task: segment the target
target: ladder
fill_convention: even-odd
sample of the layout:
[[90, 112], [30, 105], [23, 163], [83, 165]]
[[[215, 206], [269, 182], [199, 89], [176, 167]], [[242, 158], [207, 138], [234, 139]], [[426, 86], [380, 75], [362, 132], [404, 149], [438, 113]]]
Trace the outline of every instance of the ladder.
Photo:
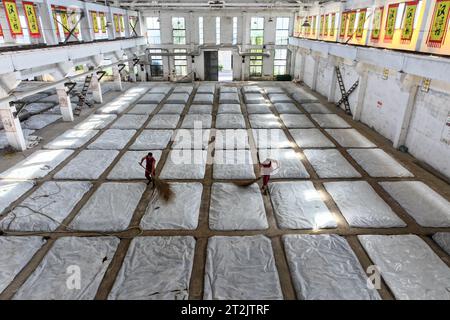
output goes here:
[[342, 75], [338, 66], [335, 67], [338, 82], [342, 96], [342, 97], [336, 104], [337, 107], [340, 107], [343, 103], [345, 107], [345, 112], [349, 115], [351, 115], [351, 111], [350, 106], [348, 99], [348, 98], [352, 92], [353, 93], [358, 86], [359, 84], [359, 80], [356, 81], [351, 87], [348, 91], [346, 91], [342, 76]]

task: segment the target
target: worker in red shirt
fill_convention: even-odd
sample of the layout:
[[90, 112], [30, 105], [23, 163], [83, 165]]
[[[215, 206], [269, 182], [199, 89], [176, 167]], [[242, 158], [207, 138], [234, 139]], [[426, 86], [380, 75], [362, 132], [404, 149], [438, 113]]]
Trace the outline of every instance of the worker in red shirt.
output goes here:
[[263, 176], [263, 181], [262, 192], [265, 193], [267, 192], [267, 189], [270, 178], [271, 175], [275, 173], [280, 167], [280, 165], [278, 161], [273, 159], [266, 159], [264, 162], [260, 163], [260, 167], [262, 178]]
[[154, 180], [151, 178], [155, 176], [156, 160], [151, 152], [149, 152], [146, 156], [141, 159], [140, 164], [142, 167], [143, 165], [141, 164], [145, 161], [144, 160], [146, 161], [145, 172], [145, 176], [148, 181], [147, 185], [149, 185]]

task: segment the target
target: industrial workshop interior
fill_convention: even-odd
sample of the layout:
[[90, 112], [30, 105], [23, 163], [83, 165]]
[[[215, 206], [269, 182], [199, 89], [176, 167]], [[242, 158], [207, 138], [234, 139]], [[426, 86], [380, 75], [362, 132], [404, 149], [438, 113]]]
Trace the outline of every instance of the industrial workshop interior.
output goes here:
[[49, 0], [1, 0], [0, 13], [0, 300], [170, 300], [173, 304], [165, 305], [168, 319], [183, 319], [184, 315], [210, 318], [251, 316], [261, 318], [273, 315], [295, 301], [294, 310], [306, 300], [450, 300], [450, 0], [349, 0], [345, 1], [205, 0], [107, 1]]

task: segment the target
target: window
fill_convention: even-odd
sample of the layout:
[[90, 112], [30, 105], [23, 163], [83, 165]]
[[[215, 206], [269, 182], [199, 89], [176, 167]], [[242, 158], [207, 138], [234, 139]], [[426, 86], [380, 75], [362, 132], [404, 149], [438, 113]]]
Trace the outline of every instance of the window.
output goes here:
[[185, 18], [183, 17], [172, 17], [172, 21], [173, 39], [173, 44], [178, 44], [183, 45], [181, 44], [186, 44], [186, 37]]
[[147, 32], [147, 36], [149, 44], [161, 44], [160, 23], [160, 22], [158, 17], [148, 17], [146, 18]]
[[235, 45], [237, 44], [238, 30], [237, 21], [237, 17], [233, 17], [233, 31], [232, 40], [232, 44]]
[[[162, 77], [163, 75], [163, 67], [162, 56], [158, 56], [152, 55], [150, 57], [150, 66], [151, 76], [154, 77]], [[149, 50], [150, 53], [161, 53], [161, 50], [159, 49], [152, 49], [154, 50]]]
[[199, 17], [198, 19], [199, 35], [199, 43], [200, 45], [204, 44], [204, 32], [203, 21], [203, 17]]
[[[257, 55], [259, 56], [250, 56], [250, 77], [261, 77], [262, 75], [263, 56], [261, 55], [262, 56]], [[264, 51], [261, 49], [252, 49], [251, 52], [254, 53], [261, 53]]]
[[251, 20], [251, 26], [250, 33], [251, 45], [263, 45], [264, 41], [264, 18], [258, 17], [252, 17]]
[[287, 17], [278, 17], [276, 23], [276, 45], [286, 45], [288, 44], [289, 30], [289, 18]]
[[221, 33], [221, 27], [220, 25], [221, 21], [220, 17], [216, 17], [216, 43], [218, 46], [221, 42], [221, 37], [220, 39]]
[[[176, 55], [178, 56], [174, 56], [175, 74], [175, 75], [179, 76], [183, 76], [187, 75], [187, 56], [183, 55]], [[187, 52], [186, 49], [174, 49], [174, 53], [185, 53]]]
[[274, 75], [284, 75], [286, 74], [287, 56], [287, 49], [277, 49], [275, 50], [274, 63]]

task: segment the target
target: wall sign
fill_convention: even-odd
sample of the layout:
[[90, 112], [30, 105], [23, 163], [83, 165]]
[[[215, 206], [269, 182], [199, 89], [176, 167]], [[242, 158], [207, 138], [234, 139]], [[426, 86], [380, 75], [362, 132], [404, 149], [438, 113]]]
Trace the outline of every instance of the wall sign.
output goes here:
[[377, 41], [379, 40], [380, 36], [382, 23], [382, 19], [383, 15], [384, 7], [380, 7], [375, 9], [372, 25], [371, 39]]
[[445, 39], [447, 30], [449, 14], [450, 6], [450, 0], [436, 0], [431, 26], [427, 42], [427, 45], [430, 47], [440, 48]]
[[106, 16], [104, 12], [100, 12], [99, 15], [100, 15], [101, 27], [102, 33], [106, 33], [107, 31], [107, 27]]
[[386, 23], [384, 40], [386, 41], [384, 42], [388, 42], [392, 41], [395, 31], [395, 24], [397, 16], [399, 4], [397, 3], [398, 4], [393, 4], [389, 5], [388, 10]]
[[329, 30], [329, 34], [330, 36], [334, 36], [335, 34], [335, 27], [336, 19], [336, 15], [334, 12], [331, 16], [331, 25]]
[[30, 2], [23, 2], [23, 6], [28, 26], [30, 36], [36, 38], [40, 38], [41, 36], [39, 25], [39, 23], [36, 12], [35, 8], [34, 3]]
[[340, 26], [340, 32], [339, 36], [340, 38], [344, 38], [345, 36], [346, 26], [347, 18], [348, 14], [345, 12], [343, 13], [342, 14]]
[[120, 33], [120, 29], [119, 16], [116, 14], [113, 15], [114, 20], [115, 30], [118, 33]]
[[348, 28], [347, 37], [352, 37], [354, 33], [355, 29], [356, 15], [356, 11], [353, 11], [349, 13], [349, 21]]
[[91, 11], [91, 15], [93, 27], [94, 33], [99, 33], [100, 29], [99, 31], [98, 16], [97, 12], [93, 11]]
[[63, 27], [63, 31], [65, 35], [69, 35], [70, 33], [69, 25], [68, 20], [67, 11], [65, 7], [60, 7], [60, 11], [61, 23]]
[[411, 41], [413, 34], [414, 28], [414, 24], [418, 2], [419, 1], [414, 1], [406, 3], [405, 12], [403, 22], [401, 37], [402, 42], [406, 42], [407, 43]]
[[122, 15], [118, 16], [120, 17], [119, 21], [120, 25], [120, 32], [125, 32], [124, 16]]
[[15, 0], [3, 0], [3, 4], [5, 12], [8, 22], [10, 28], [10, 32], [12, 37], [19, 36], [23, 35], [23, 30], [21, 26], [18, 10]]
[[362, 38], [364, 31], [364, 27], [366, 19], [366, 15], [367, 9], [364, 9], [359, 12], [358, 24], [357, 22], [356, 37], [358, 38]]

